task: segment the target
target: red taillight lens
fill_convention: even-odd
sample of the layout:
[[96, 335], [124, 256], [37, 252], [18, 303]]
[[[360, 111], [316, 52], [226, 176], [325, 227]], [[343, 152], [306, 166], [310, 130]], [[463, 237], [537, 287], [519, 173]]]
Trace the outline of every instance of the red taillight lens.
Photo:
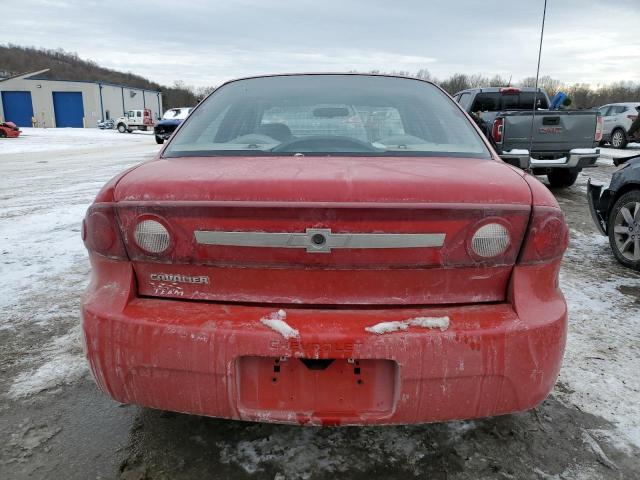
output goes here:
[[637, 115], [627, 115], [627, 118], [633, 121], [635, 121], [637, 119]]
[[82, 238], [87, 249], [91, 252], [96, 253], [111, 258], [125, 260], [127, 257], [120, 233], [116, 218], [113, 204], [109, 203], [96, 203], [89, 208], [83, 222], [82, 231]]
[[502, 118], [496, 118], [493, 124], [492, 131], [492, 136], [493, 140], [497, 143], [501, 143], [502, 141], [503, 130], [504, 124], [504, 119]]
[[534, 206], [532, 214], [518, 264], [535, 264], [548, 262], [556, 259], [561, 258], [568, 246], [569, 238], [568, 228], [561, 210], [553, 207]]
[[599, 142], [602, 140], [603, 134], [603, 119], [599, 114], [597, 117], [595, 135], [594, 137], [595, 141]]

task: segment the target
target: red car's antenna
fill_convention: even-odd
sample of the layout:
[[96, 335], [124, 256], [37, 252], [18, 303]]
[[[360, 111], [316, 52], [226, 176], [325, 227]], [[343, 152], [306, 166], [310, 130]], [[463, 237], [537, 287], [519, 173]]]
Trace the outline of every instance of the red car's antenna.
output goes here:
[[532, 119], [530, 131], [530, 137], [529, 154], [531, 155], [531, 151], [533, 144], [533, 134], [536, 112], [537, 103], [537, 99], [539, 84], [539, 78], [541, 58], [542, 49], [546, 16], [547, 0], [544, 0], [544, 5], [540, 39], [537, 67], [535, 86], [533, 108]]

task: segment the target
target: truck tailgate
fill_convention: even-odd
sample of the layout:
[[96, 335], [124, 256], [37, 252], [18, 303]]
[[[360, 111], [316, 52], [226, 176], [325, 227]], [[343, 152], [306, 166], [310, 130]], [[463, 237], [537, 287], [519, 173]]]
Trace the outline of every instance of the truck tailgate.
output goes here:
[[[598, 113], [592, 109], [582, 111], [537, 111], [533, 120], [533, 144], [531, 150], [532, 156], [548, 154], [565, 154], [572, 149], [585, 148], [592, 148], [596, 146], [595, 133]], [[516, 111], [503, 113], [504, 122], [502, 150], [507, 151], [515, 149], [530, 149], [531, 124], [533, 115], [531, 111]]]

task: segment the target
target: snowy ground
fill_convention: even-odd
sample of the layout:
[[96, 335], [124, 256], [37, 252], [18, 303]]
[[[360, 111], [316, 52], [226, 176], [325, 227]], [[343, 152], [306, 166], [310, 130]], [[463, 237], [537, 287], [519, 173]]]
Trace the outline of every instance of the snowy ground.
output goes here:
[[640, 143], [631, 143], [624, 149], [618, 149], [610, 148], [610, 146], [600, 148], [601, 155], [598, 162], [603, 165], [613, 165], [613, 159], [636, 155], [640, 154]]
[[153, 136], [153, 132], [134, 131], [130, 134], [122, 134], [114, 129], [107, 130], [71, 128], [57, 129], [46, 129], [21, 127], [21, 133], [18, 138], [0, 142], [0, 155], [13, 154], [21, 154], [39, 152], [66, 151], [75, 150], [93, 151], [99, 148], [109, 147], [126, 144], [149, 144], [149, 136]]
[[82, 356], [78, 318], [79, 294], [87, 281], [89, 269], [80, 235], [80, 222], [89, 203], [106, 180], [127, 167], [151, 157], [159, 148], [149, 134], [120, 134], [114, 131], [59, 129], [24, 129], [24, 137], [0, 141], [0, 373], [0, 438], [0, 478], [199, 478], [214, 470], [223, 478], [344, 478], [569, 479], [633, 478], [640, 469], [640, 276], [616, 264], [605, 239], [597, 234], [588, 213], [584, 192], [588, 175], [606, 183], [614, 169], [610, 164], [613, 155], [633, 155], [633, 149], [623, 151], [604, 149], [600, 166], [585, 173], [572, 188], [555, 192], [571, 226], [571, 244], [560, 279], [570, 307], [570, 331], [564, 365], [555, 391], [545, 403], [532, 412], [470, 422], [402, 427], [364, 428], [306, 428], [233, 422], [160, 412], [115, 404], [95, 390]]

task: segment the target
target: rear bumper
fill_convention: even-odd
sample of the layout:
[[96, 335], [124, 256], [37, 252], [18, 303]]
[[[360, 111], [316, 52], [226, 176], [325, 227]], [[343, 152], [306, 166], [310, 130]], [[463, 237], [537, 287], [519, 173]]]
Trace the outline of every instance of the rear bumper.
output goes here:
[[156, 129], [158, 128], [154, 129], [154, 134], [159, 137], [164, 139], [165, 140], [169, 139], [175, 130], [167, 131], [164, 129]]
[[600, 150], [596, 148], [590, 149], [572, 149], [569, 154], [557, 159], [539, 159], [529, 156], [527, 151], [523, 150], [517, 150], [505, 151], [500, 155], [503, 160], [516, 159], [523, 165], [527, 165], [531, 168], [540, 169], [553, 169], [557, 168], [574, 169], [582, 169], [596, 166], [596, 162], [600, 154]]
[[[135, 279], [129, 263], [108, 261], [92, 256], [93, 279], [84, 296], [82, 312], [86, 353], [97, 385], [116, 400], [161, 409], [232, 419], [309, 424], [410, 424], [489, 416], [530, 409], [542, 401], [554, 386], [561, 364], [565, 345], [567, 314], [564, 300], [558, 288], [537, 282], [541, 269], [559, 269], [559, 264], [516, 268], [509, 289], [510, 303], [427, 308], [337, 309], [283, 308], [287, 324], [299, 334], [288, 337], [264, 325], [260, 320], [279, 311], [278, 307], [234, 305], [135, 297]], [[378, 335], [364, 329], [382, 322], [405, 321], [414, 317], [449, 317], [449, 327], [444, 330], [414, 327]], [[270, 366], [260, 371], [261, 358], [291, 362], [298, 375], [289, 379], [286, 367], [276, 380]], [[322, 371], [305, 371], [299, 359], [335, 359], [341, 367]], [[362, 363], [360, 377], [346, 367]], [[299, 389], [303, 377], [305, 392]]]
[[546, 160], [531, 158], [531, 168], [556, 168], [579, 169], [592, 167], [596, 167], [596, 162], [600, 154], [600, 150], [596, 148], [592, 148], [590, 149], [572, 149], [569, 153], [569, 155], [558, 159]]
[[587, 196], [590, 213], [593, 220], [596, 226], [602, 235], [607, 235], [606, 229], [607, 225], [606, 220], [607, 216], [607, 212], [601, 208], [601, 200], [603, 188], [603, 184], [592, 183], [592, 182], [590, 177], [587, 182]]

